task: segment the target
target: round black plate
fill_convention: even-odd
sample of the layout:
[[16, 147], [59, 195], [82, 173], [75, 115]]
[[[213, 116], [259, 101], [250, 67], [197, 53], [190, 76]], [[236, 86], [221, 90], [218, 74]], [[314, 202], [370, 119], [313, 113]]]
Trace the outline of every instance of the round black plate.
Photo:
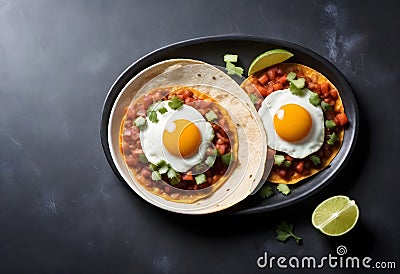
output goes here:
[[[260, 37], [236, 35], [206, 37], [189, 40], [167, 46], [150, 53], [135, 62], [121, 74], [110, 89], [105, 100], [103, 108], [100, 133], [103, 149], [109, 164], [117, 176], [124, 182], [114, 163], [110, 153], [107, 133], [109, 116], [114, 103], [118, 95], [131, 78], [147, 67], [160, 61], [175, 58], [187, 58], [200, 60], [215, 65], [224, 66], [223, 56], [227, 53], [238, 54], [239, 58], [238, 65], [247, 69], [254, 58], [265, 51], [276, 48], [286, 49], [295, 55], [289, 61], [303, 64], [313, 68], [325, 75], [336, 87], [339, 91], [350, 123], [346, 130], [342, 146], [338, 154], [334, 159], [329, 167], [306, 180], [291, 186], [291, 192], [288, 196], [280, 195], [274, 195], [267, 199], [257, 199], [252, 196], [244, 200], [240, 206], [234, 208], [234, 213], [242, 214], [255, 213], [273, 210], [291, 205], [308, 197], [330, 182], [346, 163], [355, 145], [358, 129], [358, 107], [352, 90], [345, 78], [334, 66], [323, 57], [304, 47], [284, 41]], [[250, 203], [245, 201], [251, 199]]]

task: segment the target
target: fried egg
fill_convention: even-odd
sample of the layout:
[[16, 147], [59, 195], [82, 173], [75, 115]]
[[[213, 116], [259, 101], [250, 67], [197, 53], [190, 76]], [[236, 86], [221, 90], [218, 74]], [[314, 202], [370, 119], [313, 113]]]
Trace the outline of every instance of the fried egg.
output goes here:
[[[150, 107], [150, 110], [156, 111], [158, 121], [157, 123], [150, 121], [149, 117], [146, 117], [147, 125], [145, 129], [140, 131], [140, 139], [143, 152], [150, 163], [157, 164], [163, 160], [175, 170], [179, 172], [186, 172], [193, 167], [199, 164], [205, 158], [206, 151], [214, 137], [214, 132], [212, 127], [196, 109], [190, 106], [184, 104], [179, 109], [175, 110], [170, 108], [167, 100], [156, 104]], [[158, 110], [166, 108], [166, 112], [162, 113]]]
[[312, 105], [309, 101], [311, 94], [308, 90], [301, 95], [295, 95], [288, 89], [275, 91], [264, 99], [261, 107], [258, 112], [263, 122], [268, 138], [268, 146], [277, 151], [285, 152], [290, 156], [296, 158], [304, 158], [320, 149], [324, 141], [324, 117], [321, 107]]

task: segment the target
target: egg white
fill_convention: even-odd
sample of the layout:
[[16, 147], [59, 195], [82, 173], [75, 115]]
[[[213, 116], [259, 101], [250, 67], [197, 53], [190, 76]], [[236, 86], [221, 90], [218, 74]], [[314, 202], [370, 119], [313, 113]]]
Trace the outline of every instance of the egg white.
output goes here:
[[[303, 95], [295, 95], [288, 89], [275, 91], [265, 98], [258, 112], [264, 125], [268, 138], [268, 146], [274, 150], [284, 152], [295, 158], [304, 158], [320, 149], [324, 141], [324, 136], [325, 132], [324, 127], [324, 116], [321, 107], [312, 105], [309, 101], [311, 95], [311, 91], [306, 90]], [[301, 106], [308, 111], [312, 119], [312, 126], [307, 135], [301, 140], [294, 142], [289, 142], [283, 139], [276, 133], [273, 122], [273, 118], [276, 113], [282, 106], [287, 104], [296, 104]]]
[[[163, 114], [157, 111], [157, 117], [159, 121], [156, 123], [151, 122], [148, 117], [146, 117], [147, 125], [145, 129], [140, 131], [140, 139], [143, 152], [150, 163], [155, 164], [159, 163], [163, 160], [171, 166], [175, 170], [179, 172], [186, 172], [193, 167], [201, 163], [205, 156], [207, 147], [214, 137], [214, 132], [212, 127], [196, 109], [190, 106], [184, 104], [179, 109], [175, 110], [171, 109], [168, 105], [169, 100], [152, 105], [150, 110], [158, 110], [162, 108], [166, 108], [167, 112]], [[163, 134], [165, 129], [171, 129], [174, 125], [174, 121], [179, 119], [185, 119], [195, 123], [201, 134], [201, 144], [197, 153], [188, 158], [178, 157], [170, 153], [165, 147], [163, 143]]]

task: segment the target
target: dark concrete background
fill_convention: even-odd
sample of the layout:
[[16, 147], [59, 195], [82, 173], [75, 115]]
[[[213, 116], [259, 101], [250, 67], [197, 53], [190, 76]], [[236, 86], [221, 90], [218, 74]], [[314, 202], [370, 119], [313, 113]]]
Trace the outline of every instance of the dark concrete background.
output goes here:
[[[116, 1], [22, 1], [0, 1], [0, 273], [255, 273], [279, 271], [278, 267], [259, 269], [255, 260], [265, 252], [272, 256], [314, 256], [318, 258], [336, 253], [338, 245], [346, 245], [349, 256], [370, 257], [375, 261], [395, 261], [399, 269], [399, 219], [398, 176], [400, 128], [400, 66], [398, 60], [400, 20], [398, 16], [399, 4], [395, 1]], [[304, 46], [326, 57], [345, 75], [355, 93], [360, 109], [360, 132], [355, 154], [344, 171], [327, 187], [307, 200], [286, 209], [254, 215], [225, 217], [201, 216], [196, 217], [171, 214], [149, 205], [118, 180], [107, 163], [101, 147], [99, 129], [102, 107], [108, 90], [120, 73], [135, 60], [154, 50], [172, 43], [192, 38], [221, 34], [237, 34], [254, 35], [285, 40]], [[362, 213], [356, 228], [347, 235], [337, 238], [329, 238], [314, 230], [310, 221], [311, 212], [320, 201], [336, 194], [344, 194], [356, 199]], [[274, 231], [281, 218], [295, 224], [295, 233], [303, 238], [303, 245], [298, 245], [292, 240], [282, 243], [276, 241]], [[280, 272], [294, 273], [296, 269], [287, 269]], [[333, 271], [327, 265], [323, 271]]]

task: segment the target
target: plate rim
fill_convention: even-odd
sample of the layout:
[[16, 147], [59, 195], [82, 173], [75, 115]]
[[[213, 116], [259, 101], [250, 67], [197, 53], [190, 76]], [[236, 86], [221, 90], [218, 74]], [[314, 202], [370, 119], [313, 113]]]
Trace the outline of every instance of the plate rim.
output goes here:
[[[352, 106], [354, 114], [352, 121], [354, 125], [350, 138], [350, 144], [347, 149], [345, 156], [341, 158], [334, 170], [327, 178], [306, 191], [298, 194], [293, 198], [285, 199], [272, 204], [240, 209], [228, 214], [251, 214], [272, 211], [298, 203], [309, 197], [327, 186], [340, 172], [348, 162], [355, 148], [358, 136], [359, 116], [358, 104], [352, 88], [341, 71], [334, 65], [324, 57], [310, 49], [295, 43], [278, 39], [260, 36], [236, 34], [229, 34], [225, 35], [220, 35], [204, 36], [180, 41], [163, 46], [148, 53], [142, 56], [133, 62], [120, 73], [108, 90], [103, 103], [100, 124], [100, 132], [101, 144], [108, 163], [114, 173], [124, 185], [131, 189], [118, 170], [114, 163], [109, 149], [108, 132], [109, 117], [115, 101], [122, 90], [132, 77], [147, 67], [143, 64], [154, 56], [168, 50], [174, 50], [193, 45], [214, 42], [222, 42], [226, 40], [244, 42], [256, 42], [268, 44], [275, 44], [282, 47], [293, 48], [302, 52], [308, 55], [319, 62], [330, 71], [338, 77], [341, 83], [349, 93], [346, 94]], [[138, 72], [133, 72], [138, 69]]]

